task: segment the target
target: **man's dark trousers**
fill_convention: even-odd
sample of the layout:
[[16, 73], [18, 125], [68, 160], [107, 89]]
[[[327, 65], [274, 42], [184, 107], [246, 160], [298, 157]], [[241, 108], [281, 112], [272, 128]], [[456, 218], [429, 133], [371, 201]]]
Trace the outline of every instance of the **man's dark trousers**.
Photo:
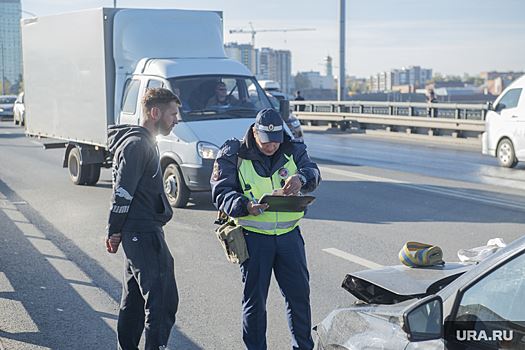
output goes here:
[[289, 327], [292, 335], [292, 349], [309, 350], [313, 349], [314, 345], [311, 335], [311, 314], [309, 296], [310, 292], [309, 283], [309, 275], [307, 267], [304, 242], [298, 227], [289, 232], [278, 236], [261, 234], [245, 231], [245, 237], [250, 258], [241, 265], [241, 270], [244, 284], [243, 307], [243, 340], [248, 350], [267, 350], [266, 335], [267, 322], [266, 307], [267, 296], [273, 270], [281, 291], [285, 299]]
[[154, 232], [132, 233], [126, 232], [122, 233], [122, 246], [126, 257], [123, 285], [123, 291], [117, 327], [119, 345], [119, 349], [126, 350], [137, 350], [142, 333], [145, 327], [145, 350], [153, 349], [158, 350], [160, 346], [166, 346], [170, 333], [175, 321], [175, 316], [178, 305], [178, 295], [174, 272], [174, 261], [165, 241], [163, 231], [159, 229]]

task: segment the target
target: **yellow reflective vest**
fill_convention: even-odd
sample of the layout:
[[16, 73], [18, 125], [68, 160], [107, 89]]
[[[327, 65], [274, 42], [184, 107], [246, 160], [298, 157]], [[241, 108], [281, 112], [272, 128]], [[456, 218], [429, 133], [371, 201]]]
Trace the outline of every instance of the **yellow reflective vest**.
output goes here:
[[[251, 160], [243, 159], [238, 169], [239, 174], [239, 178], [244, 195], [251, 200], [252, 196], [258, 201], [265, 194], [271, 194], [273, 190], [282, 188], [281, 182], [291, 176], [297, 173], [297, 167], [292, 156], [285, 155], [288, 161], [270, 177], [263, 177], [257, 174]], [[265, 212], [257, 216], [251, 215], [235, 218], [235, 223], [250, 231], [263, 234], [272, 235], [280, 235], [291, 231], [298, 226], [300, 219], [304, 216], [304, 212]]]

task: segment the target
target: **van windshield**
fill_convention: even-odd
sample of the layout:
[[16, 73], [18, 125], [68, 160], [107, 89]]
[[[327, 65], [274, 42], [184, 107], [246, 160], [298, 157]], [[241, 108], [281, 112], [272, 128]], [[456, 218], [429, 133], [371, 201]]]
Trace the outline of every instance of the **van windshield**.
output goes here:
[[208, 75], [206, 76], [201, 76], [182, 78], [175, 78], [169, 79], [170, 84], [173, 92], [178, 95], [182, 103], [180, 110], [181, 120], [188, 121], [219, 119], [248, 118], [254, 118], [257, 112], [262, 109], [273, 107], [265, 93], [258, 84], [254, 78], [243, 76], [232, 76]]

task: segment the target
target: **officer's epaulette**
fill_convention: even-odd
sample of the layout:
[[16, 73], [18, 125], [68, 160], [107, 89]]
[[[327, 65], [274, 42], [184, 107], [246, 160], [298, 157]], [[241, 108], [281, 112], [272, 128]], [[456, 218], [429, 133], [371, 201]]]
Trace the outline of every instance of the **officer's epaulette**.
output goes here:
[[239, 140], [235, 138], [231, 138], [226, 141], [221, 148], [219, 156], [223, 155], [230, 156], [237, 154], [240, 148], [240, 144], [241, 144]]

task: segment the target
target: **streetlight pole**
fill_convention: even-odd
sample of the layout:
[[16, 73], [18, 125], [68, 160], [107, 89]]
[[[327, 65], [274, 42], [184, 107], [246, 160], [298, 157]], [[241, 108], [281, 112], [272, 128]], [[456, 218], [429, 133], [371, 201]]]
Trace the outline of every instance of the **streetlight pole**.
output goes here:
[[340, 0], [340, 20], [339, 31], [340, 29], [339, 38], [339, 73], [339, 79], [338, 84], [337, 97], [338, 101], [344, 100], [346, 96], [345, 89], [346, 82], [345, 79], [345, 30], [346, 0]]
[[5, 95], [5, 65], [4, 52], [4, 48], [3, 43], [4, 42], [0, 41], [0, 45], [2, 60], [2, 95]]
[[113, 7], [116, 8], [117, 6], [117, 0], [113, 0]]

